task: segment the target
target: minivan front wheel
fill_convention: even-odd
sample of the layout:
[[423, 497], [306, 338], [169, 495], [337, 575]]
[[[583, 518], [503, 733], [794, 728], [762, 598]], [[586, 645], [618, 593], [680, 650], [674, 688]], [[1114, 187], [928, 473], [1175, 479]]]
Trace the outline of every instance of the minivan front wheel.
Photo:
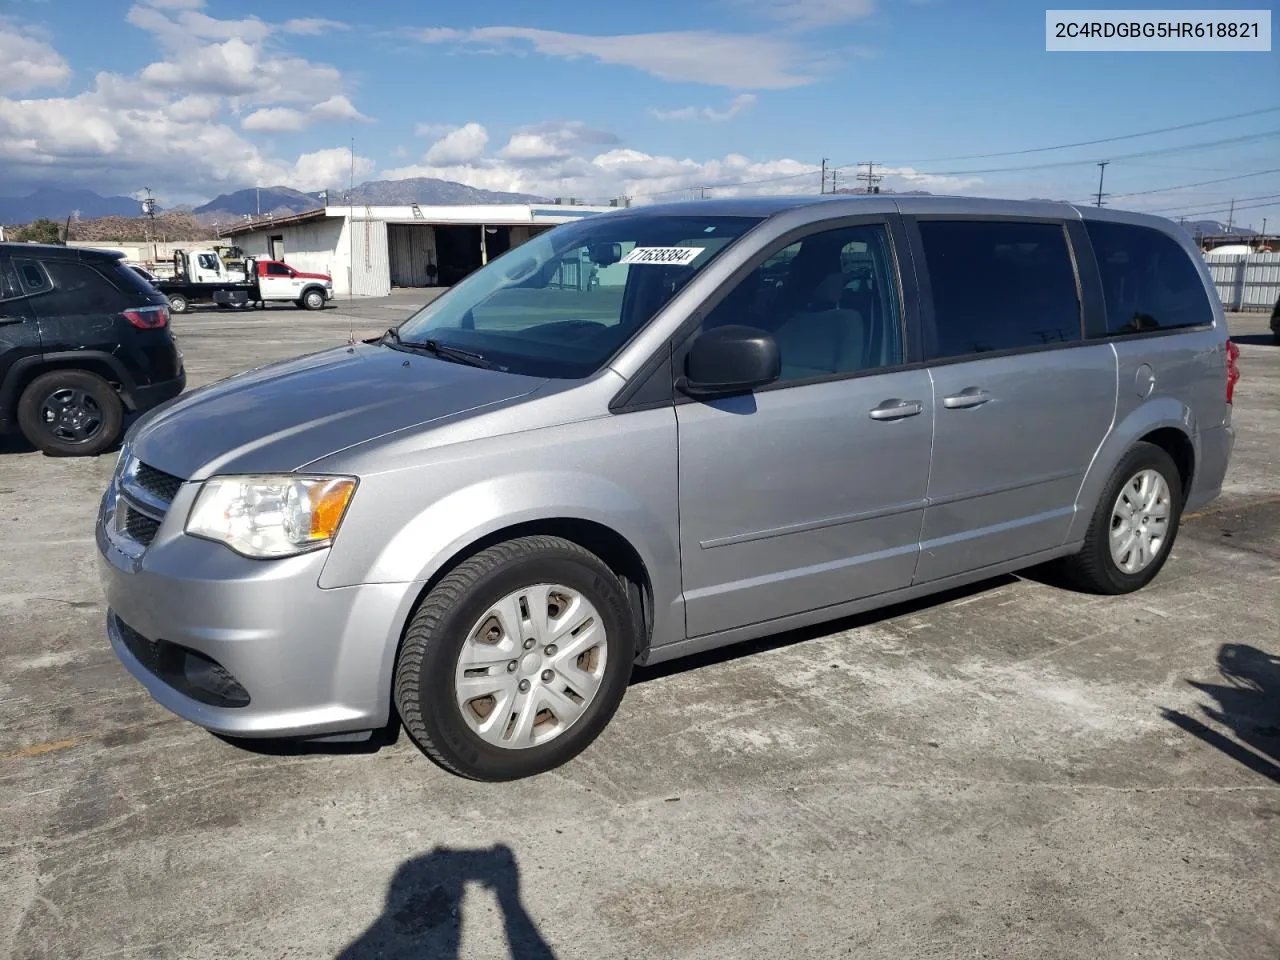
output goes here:
[[1066, 572], [1076, 584], [1089, 591], [1104, 594], [1121, 594], [1138, 590], [1155, 578], [1170, 554], [1180, 521], [1182, 505], [1182, 484], [1179, 472], [1170, 455], [1157, 445], [1143, 442], [1136, 445], [1117, 466], [1095, 509], [1081, 552], [1066, 560]]
[[573, 542], [550, 536], [527, 536], [492, 546], [474, 555], [445, 576], [424, 598], [407, 627], [395, 674], [394, 699], [406, 732], [430, 758], [455, 774], [482, 781], [504, 781], [539, 774], [568, 762], [598, 737], [620, 704], [630, 676], [636, 645], [627, 595], [618, 578], [598, 557]]
[[106, 380], [88, 371], [70, 369], [52, 371], [36, 376], [21, 394], [17, 410], [18, 425], [25, 438], [35, 447], [51, 456], [94, 456], [110, 448], [119, 438], [123, 427], [124, 411], [120, 397]]

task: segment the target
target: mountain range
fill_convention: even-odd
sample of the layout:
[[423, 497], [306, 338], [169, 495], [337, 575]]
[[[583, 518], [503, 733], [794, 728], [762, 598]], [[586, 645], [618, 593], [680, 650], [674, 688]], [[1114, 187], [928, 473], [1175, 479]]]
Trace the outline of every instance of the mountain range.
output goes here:
[[[110, 216], [140, 216], [140, 202], [130, 197], [100, 195], [90, 190], [43, 187], [24, 197], [0, 197], [0, 224], [22, 224], [43, 217], [61, 221], [72, 215], [84, 220]], [[485, 190], [450, 181], [432, 178], [412, 178], [392, 181], [371, 181], [358, 185], [352, 193], [352, 202], [385, 205], [403, 204], [444, 205], [537, 202], [546, 200], [535, 195]], [[271, 214], [279, 216], [314, 209], [322, 204], [320, 192], [307, 193], [284, 186], [245, 189], [220, 195], [199, 206], [156, 207], [157, 212], [167, 209], [177, 212], [190, 211], [203, 222]], [[329, 203], [345, 203], [344, 192], [329, 191]]]

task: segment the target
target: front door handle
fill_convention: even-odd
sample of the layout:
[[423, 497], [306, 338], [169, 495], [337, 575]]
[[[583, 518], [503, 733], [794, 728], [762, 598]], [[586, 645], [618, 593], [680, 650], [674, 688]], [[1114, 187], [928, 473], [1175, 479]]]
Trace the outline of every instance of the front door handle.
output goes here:
[[919, 401], [913, 400], [909, 401], [894, 398], [883, 402], [869, 411], [869, 417], [874, 420], [883, 421], [892, 421], [921, 414], [924, 405]]
[[993, 397], [988, 391], [975, 387], [969, 387], [956, 394], [945, 397], [943, 401], [943, 406], [948, 409], [962, 409], [976, 407], [988, 402]]

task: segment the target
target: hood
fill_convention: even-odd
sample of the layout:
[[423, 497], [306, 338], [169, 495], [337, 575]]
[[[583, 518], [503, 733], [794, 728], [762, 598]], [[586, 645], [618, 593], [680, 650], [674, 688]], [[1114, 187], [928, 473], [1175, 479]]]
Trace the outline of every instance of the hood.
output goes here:
[[203, 479], [216, 473], [287, 472], [352, 445], [393, 432], [525, 396], [547, 381], [543, 379], [480, 369], [372, 344], [359, 343], [250, 370], [185, 394], [145, 416], [131, 429], [128, 441], [135, 456], [158, 469], [186, 479]]
[[322, 280], [328, 282], [332, 282], [332, 278], [328, 275], [324, 274], [296, 271], [296, 277], [302, 279], [311, 279]]

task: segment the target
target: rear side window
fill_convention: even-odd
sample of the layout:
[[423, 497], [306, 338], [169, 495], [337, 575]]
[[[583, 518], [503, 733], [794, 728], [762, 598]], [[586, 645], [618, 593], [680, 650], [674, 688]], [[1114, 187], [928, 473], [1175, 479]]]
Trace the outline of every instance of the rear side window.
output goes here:
[[53, 289], [34, 300], [37, 311], [46, 316], [69, 316], [92, 314], [118, 313], [131, 305], [122, 293], [102, 275], [86, 264], [73, 261], [49, 260], [44, 265], [53, 283]]
[[1063, 225], [1016, 221], [921, 221], [919, 225], [932, 291], [937, 337], [930, 358], [939, 359], [1077, 341], [1081, 339], [1080, 307], [1074, 268]]
[[1178, 243], [1160, 231], [1137, 225], [1103, 222], [1086, 222], [1085, 226], [1096, 257], [1104, 293], [1106, 312], [1106, 335], [1123, 335], [1153, 330], [1212, 324], [1214, 313], [1197, 267]]
[[39, 262], [18, 260], [15, 265], [16, 266], [26, 293], [32, 295], [50, 290], [50, 282]]
[[139, 294], [142, 298], [150, 301], [154, 298], [155, 290], [145, 278], [131, 267], [122, 261], [114, 261], [109, 265], [104, 265], [103, 270], [115, 286], [129, 293]]
[[16, 270], [8, 259], [0, 259], [0, 301], [10, 300], [22, 297], [24, 294], [18, 281]]

